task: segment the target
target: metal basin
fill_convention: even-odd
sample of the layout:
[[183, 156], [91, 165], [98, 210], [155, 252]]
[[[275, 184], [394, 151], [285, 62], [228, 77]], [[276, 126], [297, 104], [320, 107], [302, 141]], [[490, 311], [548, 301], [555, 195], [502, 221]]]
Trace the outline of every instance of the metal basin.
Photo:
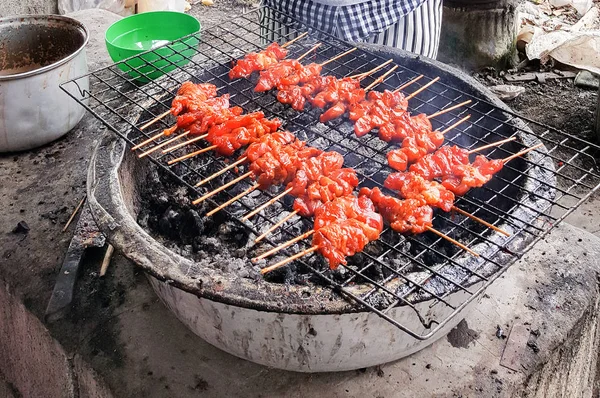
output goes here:
[[[389, 362], [411, 354], [425, 347], [444, 335], [460, 321], [461, 317], [476, 300], [463, 305], [464, 297], [462, 291], [452, 290], [440, 283], [437, 287], [445, 292], [444, 299], [458, 307], [457, 316], [450, 317], [434, 331], [421, 323], [413, 308], [401, 305], [392, 309], [386, 314], [421, 335], [432, 333], [424, 340], [412, 337], [373, 313], [361, 309], [326, 288], [315, 285], [289, 285], [245, 278], [233, 272], [225, 272], [218, 268], [204, 267], [175, 253], [156, 240], [136, 222], [147, 177], [154, 165], [127, 149], [123, 141], [109, 136], [100, 143], [91, 159], [88, 177], [88, 198], [94, 218], [111, 243], [126, 256], [148, 273], [151, 284], [166, 306], [192, 331], [211, 344], [236, 356], [271, 367], [304, 372], [318, 372], [351, 370]], [[373, 47], [370, 50], [383, 52], [397, 63], [431, 76], [439, 76], [444, 83], [506, 109], [489, 91], [469, 77], [456, 70], [435, 62], [415, 58], [402, 51]], [[413, 303], [418, 312], [436, 314], [443, 318], [450, 308], [436, 305], [430, 297], [421, 297]], [[519, 138], [527, 147], [539, 142], [527, 133], [520, 133]], [[535, 191], [530, 185], [533, 171], [526, 171], [522, 183], [526, 190]], [[536, 215], [517, 206], [512, 212], [523, 212], [522, 219], [528, 221]], [[543, 155], [533, 152], [527, 155], [532, 162], [540, 163]], [[497, 254], [498, 263], [508, 264], [512, 257]], [[523, 198], [530, 208], [540, 207], [532, 198]], [[527, 239], [515, 239], [515, 247], [528, 244]], [[475, 248], [479, 254], [491, 249], [483, 244]], [[552, 176], [538, 174], [536, 178], [551, 182]], [[528, 131], [522, 122], [514, 120], [524, 131]], [[481, 272], [497, 272], [488, 270], [482, 264]]]
[[[84, 108], [72, 101], [58, 86], [62, 83], [87, 72], [87, 62], [85, 49], [88, 39], [88, 33], [85, 27], [77, 21], [67, 17], [66, 16], [19, 16], [0, 19], [0, 152], [16, 151], [31, 149], [50, 142], [62, 136], [72, 129], [81, 119], [85, 112]], [[89, 82], [81, 85], [87, 90]]]

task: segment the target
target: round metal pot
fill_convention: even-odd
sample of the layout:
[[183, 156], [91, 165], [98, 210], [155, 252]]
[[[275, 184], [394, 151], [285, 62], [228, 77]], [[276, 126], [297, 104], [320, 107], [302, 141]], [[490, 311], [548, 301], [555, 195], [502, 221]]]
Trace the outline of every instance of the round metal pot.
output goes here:
[[[83, 117], [86, 110], [74, 101], [59, 87], [61, 83], [87, 73], [87, 61], [85, 49], [89, 35], [84, 25], [74, 19], [62, 16], [50, 15], [46, 16], [14, 16], [0, 19], [0, 117], [0, 152], [5, 152], [31, 149], [48, 143], [62, 136], [72, 129]], [[88, 89], [89, 82], [86, 78], [80, 84], [82, 89]]]

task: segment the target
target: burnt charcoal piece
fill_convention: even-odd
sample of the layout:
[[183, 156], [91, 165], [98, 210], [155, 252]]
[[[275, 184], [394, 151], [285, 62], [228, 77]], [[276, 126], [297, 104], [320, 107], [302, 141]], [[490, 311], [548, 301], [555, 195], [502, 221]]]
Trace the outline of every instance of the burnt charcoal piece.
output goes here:
[[194, 210], [188, 210], [182, 217], [178, 232], [179, 237], [184, 244], [189, 244], [194, 242], [194, 238], [202, 234], [204, 230], [204, 223], [202, 217]]
[[158, 222], [159, 231], [163, 234], [171, 238], [177, 238], [178, 236], [179, 224], [180, 226], [182, 216], [181, 216], [180, 212], [175, 210], [170, 206], [163, 214], [160, 218]]
[[227, 221], [219, 226], [218, 233], [218, 237], [224, 242], [234, 245], [238, 247], [244, 247], [248, 242], [249, 237], [247, 232], [244, 227], [237, 223], [233, 221]]

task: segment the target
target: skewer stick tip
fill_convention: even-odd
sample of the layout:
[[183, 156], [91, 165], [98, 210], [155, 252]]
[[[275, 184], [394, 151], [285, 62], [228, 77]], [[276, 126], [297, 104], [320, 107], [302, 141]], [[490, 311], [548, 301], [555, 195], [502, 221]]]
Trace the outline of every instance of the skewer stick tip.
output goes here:
[[304, 32], [295, 38], [287, 42], [280, 46], [283, 48], [285, 48], [292, 44], [301, 39], [307, 35], [308, 35], [308, 32]]
[[543, 146], [543, 143], [540, 143], [534, 146], [523, 150], [504, 159], [503, 158], [503, 163], [507, 163], [509, 161], [528, 153]]
[[275, 264], [265, 268], [261, 269], [260, 273], [264, 275], [265, 274], [283, 266], [303, 256], [318, 250], [319, 246], [313, 246], [310, 248], [302, 251], [279, 262]]
[[472, 255], [476, 257], [477, 257], [481, 256], [476, 252], [466, 246], [465, 245], [446, 235], [432, 227], [427, 227], [427, 230], [447, 240], [453, 244], [464, 250], [468, 252]]
[[170, 108], [169, 110], [156, 117], [142, 126], [141, 125], [140, 130], [143, 130], [156, 122], [162, 119], [171, 113], [171, 112]]
[[328, 60], [321, 63], [320, 66], [324, 66], [345, 56], [358, 49], [355, 47], [351, 49]]

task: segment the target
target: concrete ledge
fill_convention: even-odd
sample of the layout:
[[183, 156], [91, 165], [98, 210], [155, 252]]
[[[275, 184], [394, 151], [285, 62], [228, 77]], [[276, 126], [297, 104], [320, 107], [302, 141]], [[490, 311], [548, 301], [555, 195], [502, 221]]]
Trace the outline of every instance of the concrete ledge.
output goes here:
[[[597, 314], [600, 295], [597, 283], [597, 273], [600, 268], [600, 239], [569, 224], [558, 228], [492, 285], [475, 309], [449, 335], [422, 351], [400, 361], [365, 370], [325, 374], [301, 374], [270, 369], [237, 358], [220, 351], [193, 335], [156, 298], [146, 283], [140, 283], [128, 290], [127, 297], [119, 312], [124, 315], [110, 322], [117, 333], [116, 354], [123, 365], [117, 373], [101, 356], [89, 356], [85, 358], [106, 379], [113, 391], [119, 391], [121, 396], [187, 396], [199, 389], [204, 397], [241, 396], [246, 397], [376, 397], [591, 397], [596, 370], [597, 348]], [[501, 360], [508, 341], [515, 346], [517, 371], [502, 367]], [[119, 257], [110, 267], [120, 276], [133, 265]], [[515, 325], [525, 328], [525, 339], [520, 342], [510, 332]], [[497, 337], [497, 325], [501, 328], [503, 337]], [[93, 345], [81, 350], [93, 351]]]
[[19, 394], [24, 397], [82, 397], [109, 398], [113, 396], [86, 363], [79, 359], [71, 361], [59, 343], [51, 337], [47, 329], [36, 317], [32, 315], [16, 297], [12, 295], [8, 286], [3, 283], [0, 287], [0, 340], [0, 373], [3, 377], [5, 383], [0, 383], [0, 396], [12, 396], [3, 394], [3, 389], [8, 391], [13, 395]]

